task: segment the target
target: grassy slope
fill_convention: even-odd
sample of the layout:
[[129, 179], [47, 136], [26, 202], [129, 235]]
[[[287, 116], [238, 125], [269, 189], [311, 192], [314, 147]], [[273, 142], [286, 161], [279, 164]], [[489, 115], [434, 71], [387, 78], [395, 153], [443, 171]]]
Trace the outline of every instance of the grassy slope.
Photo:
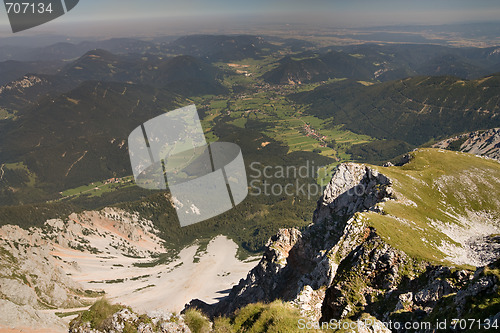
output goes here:
[[380, 167], [374, 167], [392, 179], [398, 200], [386, 202], [384, 206], [385, 215], [370, 212], [363, 214], [387, 242], [412, 256], [436, 262], [445, 260], [446, 256], [439, 248], [443, 241], [460, 246], [437, 228], [435, 222], [459, 227], [462, 223], [460, 217], [464, 217], [474, 224], [479, 223], [479, 219], [472, 217], [474, 212], [481, 212], [489, 215], [489, 221], [500, 227], [500, 164], [493, 160], [488, 160], [468, 154], [432, 149], [421, 149], [413, 153], [414, 159], [404, 166], [384, 168]]

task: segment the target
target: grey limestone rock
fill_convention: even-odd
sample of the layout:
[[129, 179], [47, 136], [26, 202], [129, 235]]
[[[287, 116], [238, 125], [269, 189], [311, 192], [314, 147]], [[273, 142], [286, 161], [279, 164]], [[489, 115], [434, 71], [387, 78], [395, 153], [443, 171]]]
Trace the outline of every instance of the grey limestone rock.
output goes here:
[[324, 297], [324, 291], [332, 282], [339, 264], [352, 250], [362, 242], [366, 234], [366, 226], [362, 220], [356, 216], [357, 212], [373, 209], [377, 203], [389, 199], [392, 193], [391, 182], [387, 177], [366, 166], [352, 163], [340, 164], [318, 203], [311, 225], [302, 232], [295, 229], [282, 229], [268, 241], [264, 255], [258, 265], [231, 291], [229, 296], [214, 305], [208, 305], [198, 300], [191, 301], [187, 306], [201, 309], [211, 316], [227, 315], [248, 304], [261, 301], [268, 302], [278, 299], [292, 302], [297, 305], [303, 314], [314, 319], [319, 319], [321, 315], [321, 304]]

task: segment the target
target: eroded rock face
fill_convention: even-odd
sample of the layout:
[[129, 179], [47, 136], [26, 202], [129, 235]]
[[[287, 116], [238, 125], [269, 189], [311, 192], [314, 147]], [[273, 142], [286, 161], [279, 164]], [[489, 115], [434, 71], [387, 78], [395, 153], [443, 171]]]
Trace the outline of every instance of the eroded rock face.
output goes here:
[[28, 305], [36, 309], [45, 305], [57, 307], [77, 307], [83, 305], [74, 294], [83, 292], [81, 286], [68, 277], [62, 269], [57, 265], [56, 260], [51, 254], [52, 248], [51, 244], [43, 239], [41, 233], [34, 229], [27, 231], [15, 226], [5, 226], [0, 229], [0, 293], [7, 299], [20, 306]]
[[[260, 301], [269, 302], [276, 299], [281, 299], [296, 305], [304, 316], [322, 323], [332, 320], [349, 320], [360, 323], [364, 315], [369, 314], [379, 321], [420, 321], [438, 312], [445, 318], [452, 315], [458, 316], [470, 310], [470, 300], [498, 295], [498, 276], [489, 272], [498, 270], [500, 261], [491, 264], [489, 269], [481, 271], [460, 270], [415, 259], [388, 244], [369, 223], [363, 212], [370, 211], [384, 214], [381, 202], [396, 199], [391, 186], [391, 179], [363, 165], [347, 163], [339, 166], [319, 201], [312, 224], [301, 232], [295, 229], [282, 229], [269, 242], [262, 260], [231, 292], [229, 296], [215, 305], [208, 305], [195, 299], [187, 306], [199, 308], [211, 316], [227, 315], [248, 304]], [[366, 332], [387, 331], [387, 327], [363, 328]]]
[[17, 280], [5, 278], [0, 278], [0, 288], [2, 295], [13, 302], [13, 303], [21, 305], [30, 305], [35, 306], [37, 303], [37, 296], [34, 290], [27, 285]]
[[[42, 228], [23, 229], [17, 226], [9, 225], [0, 227], [0, 298], [7, 301], [0, 303], [0, 314], [10, 315], [5, 322], [0, 322], [0, 327], [25, 327], [48, 328], [65, 326], [64, 321], [55, 316], [46, 316], [40, 310], [48, 308], [77, 308], [90, 305], [93, 301], [89, 296], [99, 296], [99, 292], [87, 293], [84, 287], [73, 279], [72, 273], [81, 269], [76, 260], [108, 255], [111, 259], [110, 250], [125, 255], [150, 257], [163, 247], [150, 221], [139, 219], [136, 215], [112, 208], [106, 208], [101, 211], [90, 211], [79, 214], [71, 214], [68, 218], [48, 220]], [[40, 319], [40, 325], [34, 324], [38, 315]], [[27, 316], [25, 321], [21, 316]], [[46, 321], [48, 326], [44, 326]]]
[[260, 301], [269, 302], [278, 299], [292, 302], [298, 306], [303, 314], [316, 320], [321, 317], [321, 305], [327, 288], [332, 282], [339, 264], [364, 238], [366, 226], [356, 213], [365, 210], [376, 209], [375, 205], [380, 202], [389, 199], [392, 193], [390, 179], [363, 165], [347, 163], [339, 166], [318, 204], [311, 225], [302, 232], [296, 229], [281, 229], [268, 243], [262, 259], [246, 278], [233, 288], [229, 296], [214, 306], [207, 305], [198, 300], [194, 300], [187, 306], [199, 308], [212, 316], [231, 313], [243, 306]]
[[11, 328], [27, 327], [46, 328], [50, 328], [50, 332], [67, 332], [67, 327], [63, 320], [52, 313], [48, 313], [43, 311], [34, 309], [32, 306], [26, 305], [19, 305], [7, 300], [0, 299], [0, 327]]
[[453, 270], [445, 266], [434, 266], [422, 261], [417, 261], [411, 258], [403, 252], [393, 248], [386, 243], [371, 229], [370, 234], [365, 241], [352, 251], [341, 264], [331, 285], [327, 290], [323, 304], [321, 321], [328, 321], [334, 319], [356, 318], [367, 312], [384, 322], [393, 321], [401, 321], [400, 314], [404, 313], [406, 317], [403, 321], [419, 320], [442, 306], [438, 302], [445, 297], [452, 297], [453, 301], [449, 310], [460, 315], [460, 304], [465, 304], [465, 298], [476, 296], [482, 293], [494, 293], [495, 280], [493, 276], [478, 278], [477, 282], [471, 283], [474, 273], [464, 270]]
[[500, 160], [500, 128], [494, 128], [484, 131], [478, 131], [465, 134], [442, 141], [433, 146], [437, 148], [449, 149], [455, 143], [457, 142], [461, 144], [457, 147], [460, 151], [477, 155], [484, 156], [494, 159]]
[[374, 208], [377, 203], [390, 198], [392, 194], [391, 181], [385, 176], [370, 168], [363, 165], [351, 163], [345, 163], [339, 165], [329, 184], [326, 187], [322, 197], [318, 202], [318, 207], [314, 214], [314, 223], [321, 223], [324, 219], [331, 220], [335, 218], [349, 217], [356, 213]]
[[338, 319], [348, 318], [360, 308], [370, 304], [382, 293], [387, 290], [394, 290], [401, 281], [403, 268], [411, 261], [405, 253], [394, 249], [380, 239], [373, 229], [369, 229], [367, 237], [360, 245], [353, 249], [345, 259], [341, 262], [336, 275], [332, 283], [327, 290], [322, 310], [322, 321], [327, 321], [333, 318]]

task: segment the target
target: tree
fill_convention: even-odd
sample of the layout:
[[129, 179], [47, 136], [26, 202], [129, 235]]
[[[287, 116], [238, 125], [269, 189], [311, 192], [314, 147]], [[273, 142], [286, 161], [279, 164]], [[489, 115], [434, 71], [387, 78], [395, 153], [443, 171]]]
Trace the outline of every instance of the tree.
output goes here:
[[332, 139], [331, 141], [327, 143], [327, 147], [334, 149], [338, 148], [337, 147], [337, 144], [335, 139]]

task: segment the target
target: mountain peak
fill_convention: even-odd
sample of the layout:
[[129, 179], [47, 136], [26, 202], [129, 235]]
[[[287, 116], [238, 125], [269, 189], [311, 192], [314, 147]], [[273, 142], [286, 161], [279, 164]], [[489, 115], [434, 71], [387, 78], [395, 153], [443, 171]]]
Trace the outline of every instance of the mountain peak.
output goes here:
[[[433, 149], [422, 149], [412, 153], [410, 161], [403, 166], [382, 168], [350, 163], [340, 164], [319, 201], [314, 216], [314, 223], [302, 231], [295, 229], [282, 229], [270, 240], [260, 263], [233, 289], [228, 297], [213, 306], [194, 299], [188, 306], [199, 308], [211, 316], [228, 315], [247, 304], [281, 299], [296, 304], [309, 319], [324, 321], [356, 318], [366, 311], [381, 321], [394, 320], [399, 310], [407, 308], [408, 316], [430, 315], [431, 311], [444, 311], [437, 300], [446, 294], [453, 298], [452, 309], [462, 314], [466, 307], [464, 295], [479, 295], [475, 281], [470, 282], [474, 273], [468, 262], [478, 266], [493, 265], [500, 252], [498, 241], [498, 200], [500, 184], [496, 186], [495, 193], [480, 188], [489, 184], [491, 178], [500, 179], [500, 166], [497, 162], [470, 155]], [[499, 281], [481, 273], [484, 268], [477, 268], [476, 273], [487, 286], [483, 291], [491, 294]], [[470, 177], [476, 187], [457, 192], [463, 177]], [[497, 213], [487, 217], [486, 211]], [[429, 177], [432, 173], [436, 177], [435, 182]], [[405, 302], [412, 303], [410, 311]]]

